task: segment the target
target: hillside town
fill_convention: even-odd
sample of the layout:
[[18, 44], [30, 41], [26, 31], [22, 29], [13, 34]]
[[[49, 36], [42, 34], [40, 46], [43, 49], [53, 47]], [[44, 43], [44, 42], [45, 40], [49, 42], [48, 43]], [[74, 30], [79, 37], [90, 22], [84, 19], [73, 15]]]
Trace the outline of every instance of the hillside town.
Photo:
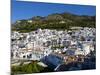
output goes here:
[[[73, 27], [69, 30], [57, 30], [51, 29], [53, 30], [47, 29], [37, 29], [37, 30], [26, 33], [21, 33], [17, 31], [12, 31], [11, 36], [11, 53], [12, 63], [13, 65], [16, 60], [20, 60], [37, 61], [41, 61], [43, 66], [43, 64], [47, 66], [53, 66], [55, 71], [63, 71], [64, 68], [66, 71], [65, 66], [63, 66], [74, 62], [83, 63], [90, 63], [86, 66], [91, 67], [92, 67], [91, 64], [93, 65], [95, 62], [93, 61], [92, 63], [91, 59], [95, 58], [95, 54], [96, 48], [95, 50], [96, 40], [96, 30], [95, 28], [81, 27]], [[81, 69], [82, 65], [78, 65], [78, 67], [70, 68], [68, 69], [70, 70]]]

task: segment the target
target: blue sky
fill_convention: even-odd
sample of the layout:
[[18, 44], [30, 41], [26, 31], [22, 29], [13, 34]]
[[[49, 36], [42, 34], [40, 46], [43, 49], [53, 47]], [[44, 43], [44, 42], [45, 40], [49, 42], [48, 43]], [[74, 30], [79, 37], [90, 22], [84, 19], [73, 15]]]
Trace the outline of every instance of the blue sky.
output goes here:
[[11, 19], [12, 17], [12, 22], [15, 22], [17, 20], [26, 19], [30, 18], [34, 16], [46, 16], [53, 13], [60, 13], [67, 12], [79, 15], [90, 15], [91, 16], [96, 15], [96, 7], [94, 6], [78, 5], [64, 4], [50, 3], [46, 3], [34, 2], [30, 2], [16, 1], [12, 1], [12, 7], [11, 5], [12, 12], [11, 17], [12, 15]]

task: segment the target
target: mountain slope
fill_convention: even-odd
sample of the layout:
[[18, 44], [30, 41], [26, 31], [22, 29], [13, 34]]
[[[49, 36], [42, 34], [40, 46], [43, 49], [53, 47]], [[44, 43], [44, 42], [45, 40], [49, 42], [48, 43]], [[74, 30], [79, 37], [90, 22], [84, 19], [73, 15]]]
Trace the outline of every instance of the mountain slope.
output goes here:
[[12, 30], [14, 30], [22, 32], [27, 32], [35, 30], [39, 28], [46, 29], [68, 29], [73, 26], [89, 27], [95, 27], [96, 17], [94, 16], [78, 15], [77, 15], [69, 13], [64, 13], [58, 14], [60, 13], [55, 13], [50, 15], [49, 15], [45, 17], [37, 16], [33, 17], [29, 19], [21, 20], [17, 21], [13, 24], [12, 25]]

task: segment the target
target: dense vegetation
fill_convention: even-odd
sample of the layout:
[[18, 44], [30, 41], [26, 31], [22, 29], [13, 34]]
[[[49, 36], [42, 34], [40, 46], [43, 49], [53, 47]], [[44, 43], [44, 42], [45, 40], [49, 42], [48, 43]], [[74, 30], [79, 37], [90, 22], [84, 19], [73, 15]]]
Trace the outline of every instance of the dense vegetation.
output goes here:
[[43, 67], [37, 64], [39, 62], [31, 62], [33, 63], [26, 64], [22, 64], [18, 66], [13, 66], [11, 67], [12, 73], [12, 75], [19, 74], [31, 73], [35, 73], [46, 72], [52, 72], [53, 70], [48, 67]]
[[[65, 29], [63, 30], [68, 29], [73, 26], [89, 27], [95, 27], [96, 24], [95, 23], [96, 19], [95, 16], [87, 16], [81, 15], [81, 16], [68, 13], [60, 13], [62, 14], [55, 13], [57, 14], [52, 14], [45, 17], [38, 16], [25, 20], [16, 21], [16, 23], [12, 24], [12, 30], [14, 30], [22, 32], [27, 32], [35, 30], [39, 28], [44, 29], [59, 29], [57, 30], [61, 29]], [[29, 22], [30, 21], [32, 22]]]

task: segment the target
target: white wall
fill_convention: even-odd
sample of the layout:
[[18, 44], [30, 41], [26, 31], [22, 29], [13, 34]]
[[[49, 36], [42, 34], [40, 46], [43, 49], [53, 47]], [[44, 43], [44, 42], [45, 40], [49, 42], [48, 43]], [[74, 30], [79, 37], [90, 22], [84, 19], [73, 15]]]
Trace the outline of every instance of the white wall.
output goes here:
[[16, 0], [19, 1], [33, 1], [44, 2], [57, 3], [63, 3], [72, 4], [76, 4], [89, 5], [96, 5], [96, 0]]

